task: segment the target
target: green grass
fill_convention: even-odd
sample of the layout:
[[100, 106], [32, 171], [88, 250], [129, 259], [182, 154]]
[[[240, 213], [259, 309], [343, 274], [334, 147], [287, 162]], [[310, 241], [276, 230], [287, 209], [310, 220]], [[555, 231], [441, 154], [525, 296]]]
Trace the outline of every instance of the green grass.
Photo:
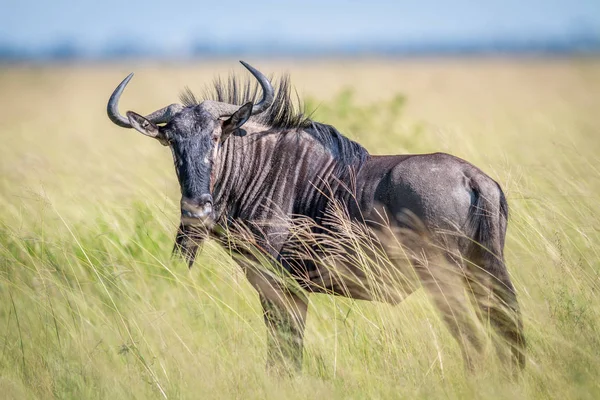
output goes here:
[[[107, 96], [122, 74], [82, 69], [5, 69], [0, 76], [0, 104], [7, 114], [0, 123], [4, 144], [0, 151], [0, 389], [3, 398], [439, 398], [599, 398], [600, 388], [600, 145], [597, 123], [600, 65], [593, 61], [556, 61], [558, 66], [465, 64], [466, 74], [453, 70], [441, 73], [443, 85], [427, 93], [419, 87], [365, 101], [363, 89], [353, 87], [350, 79], [331, 93], [314, 93], [307, 101], [309, 107], [318, 106], [315, 119], [330, 123], [367, 146], [373, 154], [448, 151], [476, 164], [504, 186], [511, 209], [506, 259], [521, 302], [528, 342], [528, 366], [517, 381], [505, 378], [491, 349], [487, 350], [483, 366], [474, 374], [465, 373], [458, 345], [449, 334], [421, 290], [396, 307], [321, 295], [311, 296], [302, 375], [292, 378], [276, 378], [265, 373], [266, 333], [257, 296], [225, 251], [208, 242], [192, 270], [170, 256], [178, 215], [178, 187], [168, 151], [141, 135], [111, 126], [102, 112]], [[147, 89], [133, 85], [124, 103], [145, 110], [173, 100], [146, 80]], [[409, 68], [403, 79], [427, 80]], [[92, 88], [76, 84], [98, 77]], [[444, 107], [434, 108], [438, 97], [448, 100]], [[323, 67], [326, 75], [340, 66]]]

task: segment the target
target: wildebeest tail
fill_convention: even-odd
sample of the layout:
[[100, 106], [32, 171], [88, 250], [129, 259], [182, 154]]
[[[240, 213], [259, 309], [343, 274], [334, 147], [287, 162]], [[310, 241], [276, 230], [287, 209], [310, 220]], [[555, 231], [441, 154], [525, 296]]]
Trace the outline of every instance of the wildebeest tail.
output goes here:
[[496, 182], [486, 177], [480, 177], [471, 180], [472, 200], [469, 216], [469, 233], [472, 240], [468, 254], [468, 279], [470, 283], [470, 291], [480, 311], [480, 316], [490, 323], [496, 331], [509, 345], [516, 365], [521, 368], [525, 366], [525, 341], [521, 314], [514, 287], [510, 279], [504, 260], [503, 252], [508, 218], [508, 204], [501, 188]]

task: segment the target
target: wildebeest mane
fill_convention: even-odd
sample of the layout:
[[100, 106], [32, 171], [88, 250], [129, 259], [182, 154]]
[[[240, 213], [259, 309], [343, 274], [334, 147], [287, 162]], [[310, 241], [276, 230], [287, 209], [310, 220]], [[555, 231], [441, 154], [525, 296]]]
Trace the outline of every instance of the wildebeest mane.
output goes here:
[[[295, 90], [295, 99], [293, 99], [289, 75], [285, 74], [276, 81], [271, 80], [276, 93], [273, 103], [268, 109], [252, 118], [257, 122], [269, 127], [282, 130], [301, 129], [319, 141], [325, 148], [329, 150], [335, 159], [346, 165], [361, 165], [368, 156], [367, 150], [359, 144], [347, 138], [332, 126], [316, 122], [310, 118], [311, 113], [306, 113], [302, 102]], [[216, 78], [213, 84], [204, 90], [200, 98], [196, 97], [190, 89], [186, 88], [180, 97], [184, 106], [193, 106], [199, 104], [205, 100], [212, 100], [240, 106], [250, 101], [256, 104], [262, 94], [259, 84], [254, 80], [243, 80], [232, 74], [226, 79]]]

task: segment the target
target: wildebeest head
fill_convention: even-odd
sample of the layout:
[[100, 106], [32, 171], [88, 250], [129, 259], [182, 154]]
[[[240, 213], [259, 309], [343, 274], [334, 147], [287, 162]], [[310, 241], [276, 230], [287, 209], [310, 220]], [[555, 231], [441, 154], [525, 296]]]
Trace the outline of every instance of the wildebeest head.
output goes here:
[[213, 161], [220, 142], [226, 140], [228, 136], [242, 126], [250, 117], [268, 109], [274, 99], [274, 90], [268, 79], [261, 73], [246, 63], [240, 62], [254, 75], [262, 87], [263, 95], [261, 101], [254, 105], [250, 102], [240, 106], [213, 101], [205, 101], [197, 105], [187, 106], [173, 104], [144, 117], [144, 116], [129, 110], [124, 118], [118, 111], [118, 101], [125, 87], [132, 78], [132, 73], [117, 87], [110, 98], [107, 109], [109, 118], [118, 126], [135, 129], [143, 134], [156, 139], [162, 144], [171, 148], [175, 166], [181, 189], [181, 218], [182, 226], [196, 226], [209, 227], [214, 221], [212, 184], [213, 180]]

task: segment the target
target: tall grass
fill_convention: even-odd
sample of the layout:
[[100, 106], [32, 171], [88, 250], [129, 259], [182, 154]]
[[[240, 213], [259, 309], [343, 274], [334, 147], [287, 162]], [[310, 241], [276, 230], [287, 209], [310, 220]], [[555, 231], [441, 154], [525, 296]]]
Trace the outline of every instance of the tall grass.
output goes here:
[[[505, 256], [523, 311], [528, 342], [528, 366], [518, 380], [505, 379], [490, 348], [476, 374], [465, 373], [460, 350], [421, 290], [396, 307], [323, 295], [311, 295], [302, 374], [293, 378], [274, 378], [265, 372], [266, 333], [257, 296], [226, 252], [209, 242], [191, 270], [170, 256], [178, 218], [178, 188], [168, 152], [142, 135], [112, 127], [102, 112], [108, 95], [123, 74], [113, 68], [5, 69], [0, 74], [0, 130], [4, 144], [0, 150], [0, 393], [7, 398], [433, 398], [598, 398], [600, 394], [600, 260], [599, 254], [600, 146], [597, 124], [600, 66], [596, 61], [567, 60], [552, 63], [452, 62], [437, 64], [358, 64], [369, 75], [360, 80], [336, 63], [299, 67], [297, 87], [322, 80], [325, 90], [315, 89], [307, 104], [318, 108], [313, 118], [332, 124], [376, 154], [446, 150], [471, 161], [503, 184], [512, 210]], [[176, 91], [199, 77], [185, 68], [143, 68], [123, 99], [124, 107], [148, 111], [174, 100]], [[365, 87], [367, 78], [377, 87], [393, 84], [389, 91], [375, 94]], [[259, 66], [267, 72], [279, 68]]]

